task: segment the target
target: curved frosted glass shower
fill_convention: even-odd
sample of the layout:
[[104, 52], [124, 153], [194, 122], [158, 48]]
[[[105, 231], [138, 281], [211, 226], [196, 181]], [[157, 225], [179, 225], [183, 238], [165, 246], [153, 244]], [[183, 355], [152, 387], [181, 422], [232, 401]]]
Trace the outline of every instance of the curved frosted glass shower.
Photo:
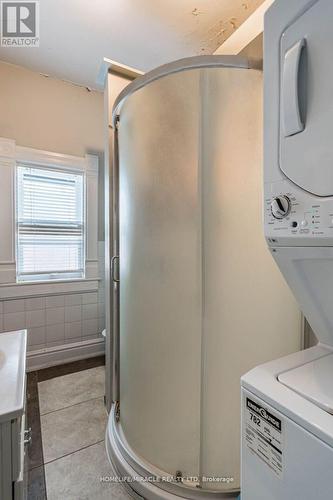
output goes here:
[[183, 480], [154, 484], [150, 491], [141, 483], [132, 486], [147, 498], [171, 498], [175, 495], [191, 498], [203, 498], [211, 493], [218, 497], [239, 490], [239, 439], [240, 400], [239, 381], [241, 374], [260, 363], [300, 348], [300, 315], [292, 297], [269, 256], [261, 231], [261, 71], [249, 69], [243, 60], [215, 56], [189, 59], [175, 67], [170, 65], [136, 80], [120, 97], [115, 109], [119, 118], [116, 134], [119, 165], [119, 249], [120, 274], [119, 301], [119, 332], [115, 332], [116, 375], [119, 379], [115, 398], [120, 408], [119, 422], [114, 410], [109, 420], [108, 447], [113, 461], [121, 472], [130, 470], [142, 475], [149, 471], [157, 475], [177, 476]]

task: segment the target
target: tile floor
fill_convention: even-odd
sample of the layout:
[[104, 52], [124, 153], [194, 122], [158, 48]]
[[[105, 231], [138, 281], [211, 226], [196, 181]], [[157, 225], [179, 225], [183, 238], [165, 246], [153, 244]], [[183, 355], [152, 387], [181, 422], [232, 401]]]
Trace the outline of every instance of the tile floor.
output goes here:
[[[35, 488], [30, 488], [29, 500], [96, 500], [128, 500], [132, 498], [124, 487], [116, 483], [103, 482], [99, 479], [104, 476], [116, 476], [106, 457], [104, 440], [107, 417], [103, 401], [104, 391], [104, 366], [97, 366], [83, 371], [68, 374], [44, 380], [42, 376], [38, 378], [38, 384], [40, 423], [41, 431], [43, 471], [40, 471], [37, 460], [33, 469], [29, 471], [29, 481], [34, 482]], [[46, 492], [39, 486], [45, 477]]]

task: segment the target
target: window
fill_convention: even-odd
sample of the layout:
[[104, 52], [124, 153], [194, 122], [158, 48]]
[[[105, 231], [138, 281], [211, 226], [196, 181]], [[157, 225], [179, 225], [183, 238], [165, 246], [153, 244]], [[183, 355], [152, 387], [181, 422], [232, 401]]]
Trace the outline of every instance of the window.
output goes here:
[[84, 250], [85, 231], [84, 222], [84, 175], [53, 168], [48, 169], [34, 166], [19, 164], [17, 169], [17, 281], [25, 281], [80, 278], [84, 278], [84, 263], [85, 259]]

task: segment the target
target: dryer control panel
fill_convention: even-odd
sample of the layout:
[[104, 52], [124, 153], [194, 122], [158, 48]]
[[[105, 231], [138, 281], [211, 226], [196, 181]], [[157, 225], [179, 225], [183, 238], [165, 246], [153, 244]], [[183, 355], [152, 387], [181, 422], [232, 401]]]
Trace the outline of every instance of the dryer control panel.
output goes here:
[[314, 196], [296, 187], [291, 190], [291, 182], [280, 182], [275, 184], [270, 184], [265, 186], [264, 210], [265, 234], [269, 246], [333, 246], [333, 197], [323, 198]]

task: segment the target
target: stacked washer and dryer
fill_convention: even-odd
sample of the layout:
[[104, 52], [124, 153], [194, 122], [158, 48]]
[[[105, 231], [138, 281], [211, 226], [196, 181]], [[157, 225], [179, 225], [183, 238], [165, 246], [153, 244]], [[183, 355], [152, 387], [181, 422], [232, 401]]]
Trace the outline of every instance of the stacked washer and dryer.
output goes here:
[[291, 2], [276, 0], [266, 15], [264, 57], [265, 61], [264, 186], [264, 223], [266, 239], [272, 255], [299, 303], [319, 341], [316, 346], [255, 368], [242, 378], [242, 500], [326, 500], [333, 497], [333, 259], [333, 137], [332, 128], [333, 106], [333, 70], [331, 59], [333, 4], [332, 0], [295, 0]]

